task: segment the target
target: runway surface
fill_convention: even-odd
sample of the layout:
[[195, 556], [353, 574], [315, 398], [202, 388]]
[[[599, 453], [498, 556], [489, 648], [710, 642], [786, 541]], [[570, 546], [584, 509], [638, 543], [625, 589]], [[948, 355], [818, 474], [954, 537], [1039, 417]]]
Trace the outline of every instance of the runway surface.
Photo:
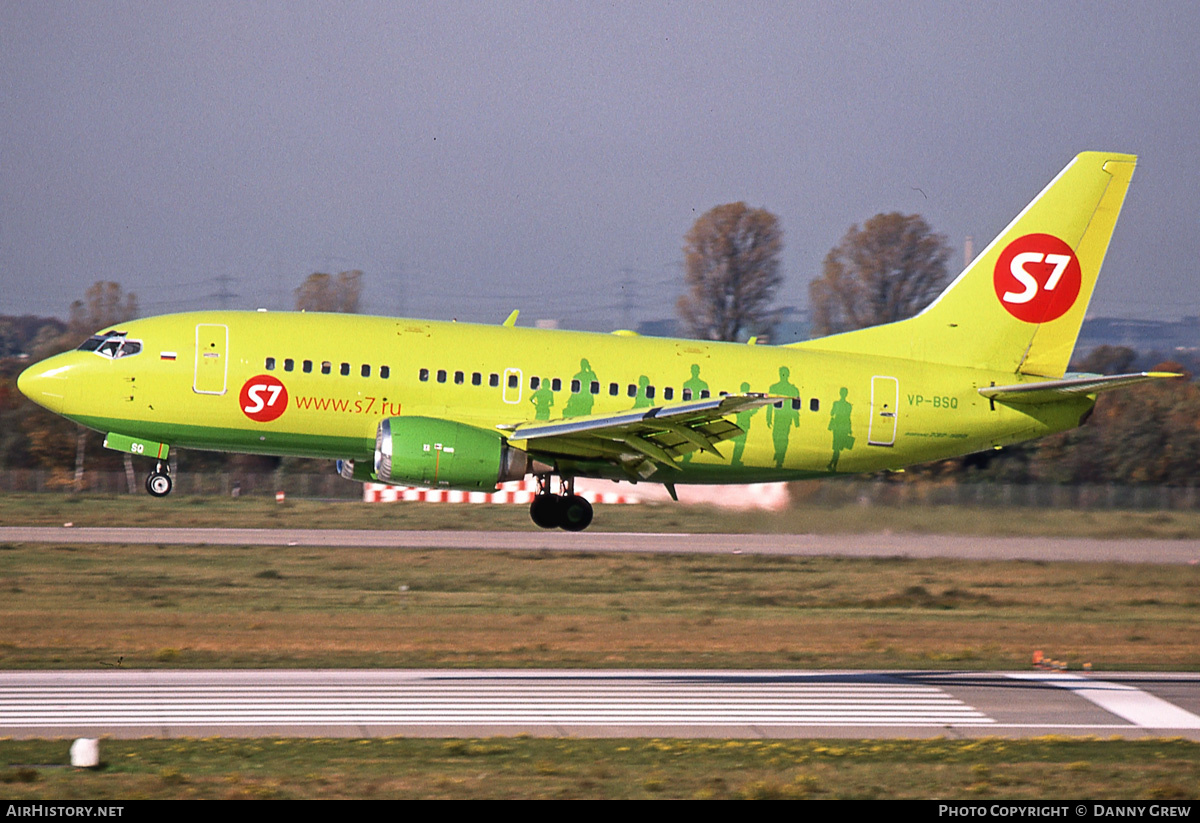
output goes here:
[[443, 548], [468, 550], [577, 551], [788, 555], [805, 556], [830, 555], [853, 557], [947, 557], [1000, 560], [1099, 561], [1200, 564], [1200, 540], [1157, 540], [930, 535], [688, 534], [533, 531], [446, 531], [263, 529], [45, 527], [0, 527], [0, 543], [93, 543], [169, 545], [242, 545], [413, 548]]
[[839, 738], [1026, 736], [1049, 734], [1138, 737], [1179, 736], [1200, 741], [1200, 674], [1129, 674], [1094, 676], [1042, 671], [1023, 673], [799, 671], [705, 671], [344, 670], [338, 671], [0, 672], [0, 736], [22, 737], [385, 736], [456, 737], [526, 734], [541, 736], [778, 738], [835, 737]]

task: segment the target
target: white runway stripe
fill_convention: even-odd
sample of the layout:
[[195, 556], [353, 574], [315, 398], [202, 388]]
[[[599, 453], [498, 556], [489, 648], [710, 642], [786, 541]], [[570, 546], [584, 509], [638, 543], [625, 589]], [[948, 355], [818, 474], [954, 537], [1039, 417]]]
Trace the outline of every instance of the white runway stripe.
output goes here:
[[1035, 680], [1066, 689], [1111, 713], [1123, 718], [1140, 727], [1155, 729], [1200, 729], [1200, 717], [1138, 688], [1117, 682], [1095, 680], [1067, 673], [1033, 673], [1009, 674], [1014, 679]]
[[138, 684], [13, 686], [0, 687], [0, 726], [13, 728], [115, 725], [131, 727], [210, 726], [254, 726], [276, 724], [383, 725], [643, 725], [696, 726], [775, 725], [977, 725], [993, 723], [989, 717], [933, 686], [896, 685], [884, 683], [745, 682], [672, 680], [670, 684], [644, 679], [587, 681], [579, 678], [522, 683], [501, 677], [451, 680], [452, 674], [388, 685], [180, 686]]

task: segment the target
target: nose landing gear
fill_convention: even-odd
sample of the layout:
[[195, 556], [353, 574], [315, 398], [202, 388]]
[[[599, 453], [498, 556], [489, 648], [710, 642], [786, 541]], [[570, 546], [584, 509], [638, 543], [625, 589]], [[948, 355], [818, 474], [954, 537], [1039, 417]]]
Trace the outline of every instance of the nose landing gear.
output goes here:
[[148, 493], [153, 496], [158, 497], [163, 497], [169, 494], [173, 487], [173, 483], [167, 468], [162, 461], [158, 461], [155, 470], [147, 476], [145, 485]]
[[560, 494], [554, 494], [550, 492], [551, 474], [537, 475], [538, 492], [530, 506], [530, 516], [534, 523], [542, 528], [561, 528], [568, 531], [583, 531], [593, 520], [593, 510], [591, 505], [584, 497], [574, 494], [573, 483], [574, 478], [564, 477], [561, 481]]

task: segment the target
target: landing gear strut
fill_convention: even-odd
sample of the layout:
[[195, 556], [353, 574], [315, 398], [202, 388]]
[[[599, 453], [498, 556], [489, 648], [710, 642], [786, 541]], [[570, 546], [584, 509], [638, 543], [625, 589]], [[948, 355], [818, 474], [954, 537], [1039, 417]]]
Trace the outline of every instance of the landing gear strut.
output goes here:
[[145, 485], [148, 493], [153, 496], [158, 497], [163, 497], [169, 494], [173, 488], [173, 483], [166, 466], [161, 461], [157, 461], [155, 470], [147, 476]]
[[574, 494], [573, 483], [574, 478], [564, 477], [561, 481], [560, 495], [551, 493], [551, 475], [537, 475], [538, 492], [530, 506], [530, 516], [534, 523], [542, 528], [553, 528], [558, 527], [568, 531], [583, 531], [593, 520], [593, 510], [591, 505], [584, 497]]

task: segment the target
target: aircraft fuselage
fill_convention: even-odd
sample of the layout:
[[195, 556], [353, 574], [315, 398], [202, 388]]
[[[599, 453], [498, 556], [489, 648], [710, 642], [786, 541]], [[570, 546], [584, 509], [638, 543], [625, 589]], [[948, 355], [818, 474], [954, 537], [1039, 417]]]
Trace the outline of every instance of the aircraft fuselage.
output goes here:
[[[1019, 381], [1017, 375], [883, 356], [864, 356], [789, 348], [319, 313], [201, 312], [134, 320], [116, 328], [141, 346], [136, 354], [112, 358], [93, 351], [73, 351], [56, 356], [22, 376], [21, 390], [47, 407], [96, 430], [196, 449], [371, 461], [382, 419], [411, 416], [450, 420], [489, 431], [523, 422], [622, 412], [729, 394], [763, 393], [776, 401], [730, 418], [747, 434], [718, 444], [719, 456], [698, 450], [683, 457], [678, 470], [652, 478], [675, 483], [759, 482], [891, 469], [990, 448], [1074, 427], [1094, 403], [1091, 397], [1018, 409], [980, 397], [978, 388]], [[627, 478], [619, 469], [582, 453], [574, 458], [558, 455], [558, 463], [572, 474]]]

